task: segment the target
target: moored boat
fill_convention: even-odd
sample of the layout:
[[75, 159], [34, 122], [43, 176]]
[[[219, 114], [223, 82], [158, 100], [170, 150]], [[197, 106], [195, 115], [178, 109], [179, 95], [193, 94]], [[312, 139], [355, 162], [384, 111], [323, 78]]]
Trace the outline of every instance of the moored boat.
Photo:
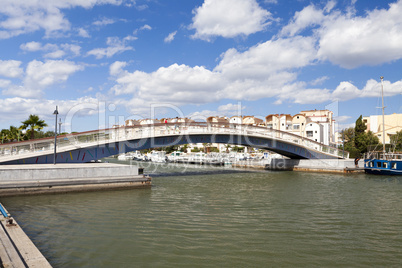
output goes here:
[[383, 148], [382, 152], [371, 152], [366, 154], [364, 162], [364, 167], [365, 173], [373, 174], [378, 175], [402, 175], [402, 153], [386, 153], [385, 144], [385, 129], [384, 110], [385, 106], [384, 105], [383, 82], [383, 76], [380, 77], [381, 81], [382, 113], [382, 122], [383, 126], [382, 127], [383, 132], [382, 135], [383, 139], [382, 144], [383, 144]]
[[402, 153], [391, 153], [373, 152], [366, 157], [364, 161], [364, 167], [365, 173], [379, 175], [402, 175]]

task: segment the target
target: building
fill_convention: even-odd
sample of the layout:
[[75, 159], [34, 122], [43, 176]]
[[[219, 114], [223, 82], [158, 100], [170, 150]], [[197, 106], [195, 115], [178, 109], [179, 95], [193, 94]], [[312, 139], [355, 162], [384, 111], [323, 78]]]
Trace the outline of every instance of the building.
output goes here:
[[268, 128], [291, 133], [297, 135], [308, 138], [315, 141], [322, 143], [326, 145], [335, 145], [335, 122], [333, 118], [333, 112], [328, 110], [308, 110], [306, 111], [301, 111], [300, 113], [293, 116], [289, 114], [274, 114], [266, 116], [265, 123]]
[[[398, 114], [394, 113], [394, 114], [384, 116], [385, 129], [385, 143], [388, 144], [390, 143], [390, 137], [397, 134], [397, 132], [402, 130], [402, 114]], [[362, 119], [364, 123], [365, 123], [367, 127], [366, 132], [371, 131], [378, 137], [381, 143], [383, 142], [383, 130], [382, 115], [370, 115], [372, 116], [367, 116]]]

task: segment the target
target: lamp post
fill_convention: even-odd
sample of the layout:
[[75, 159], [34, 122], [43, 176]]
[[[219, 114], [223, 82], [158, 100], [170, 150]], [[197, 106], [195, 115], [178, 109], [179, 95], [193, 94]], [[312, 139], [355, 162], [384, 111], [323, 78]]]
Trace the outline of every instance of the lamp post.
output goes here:
[[61, 124], [62, 126], [61, 118], [59, 118], [59, 124], [58, 122], [59, 126], [59, 130], [58, 128], [59, 133], [58, 133], [60, 136], [61, 132]]
[[56, 108], [54, 112], [53, 113], [55, 116], [55, 133], [54, 148], [54, 156], [53, 163], [55, 166], [56, 162], [56, 152], [57, 136], [57, 118], [58, 112], [58, 108], [56, 105]]

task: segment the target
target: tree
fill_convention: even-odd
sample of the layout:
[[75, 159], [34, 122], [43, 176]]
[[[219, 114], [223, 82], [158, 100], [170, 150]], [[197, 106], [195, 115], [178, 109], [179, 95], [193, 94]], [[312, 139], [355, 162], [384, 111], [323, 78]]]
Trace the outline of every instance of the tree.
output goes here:
[[379, 141], [378, 137], [374, 135], [371, 131], [365, 132], [367, 128], [365, 124], [362, 119], [361, 115], [356, 121], [355, 128], [349, 128], [342, 131], [342, 134], [345, 140], [345, 150], [349, 152], [351, 158], [360, 157], [364, 153], [366, 153], [370, 145], [378, 145]]
[[8, 134], [9, 130], [7, 129], [2, 129], [0, 133], [1, 137], [1, 142], [3, 143], [8, 141]]
[[396, 135], [392, 135], [390, 139], [390, 143], [393, 145], [395, 145], [395, 149], [398, 150], [402, 150], [402, 130], [396, 133]]
[[22, 122], [22, 129], [26, 129], [29, 128], [28, 132], [27, 130], [27, 136], [29, 131], [30, 139], [34, 139], [35, 137], [35, 130], [40, 130], [47, 126], [48, 126], [45, 122], [44, 120], [40, 120], [39, 117], [39, 116], [31, 114], [28, 119]]

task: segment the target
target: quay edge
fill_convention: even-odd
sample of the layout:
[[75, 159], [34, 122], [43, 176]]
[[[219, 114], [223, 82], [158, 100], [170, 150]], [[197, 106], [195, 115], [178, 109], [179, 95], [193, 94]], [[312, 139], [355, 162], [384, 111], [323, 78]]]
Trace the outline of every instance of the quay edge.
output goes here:
[[6, 196], [34, 194], [57, 193], [92, 191], [115, 189], [146, 188], [151, 186], [151, 178], [142, 174], [142, 170], [136, 166], [106, 163], [87, 163], [85, 164], [59, 164], [55, 165], [49, 164], [39, 165], [0, 165], [0, 196]]
[[50, 264], [14, 219], [10, 215], [0, 202], [0, 207], [2, 207], [3, 211], [6, 211], [6, 215], [0, 214], [0, 267], [29, 267], [52, 268]]
[[238, 161], [232, 164], [233, 167], [244, 168], [249, 168], [269, 170], [278, 171], [298, 171], [311, 172], [334, 173], [364, 173], [363, 162], [364, 161], [360, 161], [359, 165], [356, 169], [353, 159], [287, 159], [265, 159], [257, 161]]

